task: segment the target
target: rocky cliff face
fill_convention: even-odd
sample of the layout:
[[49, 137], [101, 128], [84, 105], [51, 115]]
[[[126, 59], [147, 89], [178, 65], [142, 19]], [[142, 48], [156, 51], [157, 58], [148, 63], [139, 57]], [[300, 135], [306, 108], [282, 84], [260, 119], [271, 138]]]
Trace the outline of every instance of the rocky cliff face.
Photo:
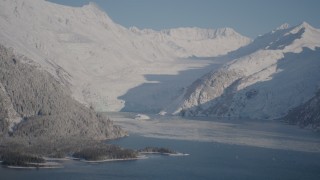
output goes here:
[[320, 129], [320, 91], [318, 91], [318, 93], [311, 99], [305, 103], [289, 111], [288, 115], [284, 117], [285, 121], [293, 124], [297, 124], [301, 127], [311, 126], [314, 128]]
[[87, 108], [72, 98], [67, 88], [57, 81], [53, 76], [46, 72], [28, 64], [23, 63], [13, 54], [12, 50], [6, 48], [0, 44], [0, 132], [3, 136], [10, 134], [16, 137], [31, 137], [35, 138], [40, 137], [61, 137], [65, 138], [70, 137], [88, 138], [101, 140], [103, 139], [120, 137], [125, 134], [119, 127], [113, 126], [111, 121], [103, 118], [96, 113], [91, 109]]

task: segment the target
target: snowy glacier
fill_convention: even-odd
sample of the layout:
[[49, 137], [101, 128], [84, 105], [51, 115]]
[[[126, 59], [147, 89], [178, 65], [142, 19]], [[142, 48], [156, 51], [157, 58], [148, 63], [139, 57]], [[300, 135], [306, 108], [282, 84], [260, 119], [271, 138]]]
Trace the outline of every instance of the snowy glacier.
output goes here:
[[[230, 28], [217, 29], [181, 28], [156, 31], [148, 29], [142, 30], [133, 27], [128, 29], [112, 21], [107, 14], [93, 3], [80, 7], [70, 7], [56, 4], [42, 0], [16, 0], [8, 1], [0, 0], [0, 39], [5, 46], [14, 48], [16, 54], [20, 54], [34, 60], [32, 63], [50, 72], [60, 81], [70, 88], [75, 99], [94, 108], [99, 111], [119, 111], [125, 107], [125, 100], [118, 97], [126, 95], [127, 91], [144, 83], [160, 83], [157, 81], [149, 80], [147, 75], [175, 75], [182, 71], [190, 69], [201, 69], [209, 64], [204, 61], [189, 61], [183, 59], [190, 57], [208, 57], [225, 54], [251, 42], [249, 38], [242, 36]], [[186, 84], [173, 83], [169, 86], [162, 87], [160, 93], [164, 94], [167, 89], [171, 91], [180, 91]], [[163, 101], [167, 103], [174, 97], [169, 96]], [[195, 74], [194, 76], [202, 76], [204, 72]], [[162, 109], [163, 105], [158, 105], [156, 109]], [[156, 103], [150, 104], [142, 104], [148, 107]], [[194, 78], [188, 80], [192, 82]]]

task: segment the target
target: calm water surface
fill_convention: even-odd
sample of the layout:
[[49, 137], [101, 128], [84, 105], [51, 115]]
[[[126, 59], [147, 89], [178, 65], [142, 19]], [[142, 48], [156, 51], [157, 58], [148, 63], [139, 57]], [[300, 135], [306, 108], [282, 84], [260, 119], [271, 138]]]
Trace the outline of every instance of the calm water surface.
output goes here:
[[133, 135], [129, 137], [114, 141], [111, 143], [120, 145], [124, 147], [138, 149], [147, 146], [153, 146], [168, 147], [177, 151], [191, 154], [190, 156], [176, 157], [152, 155], [147, 159], [143, 160], [119, 162], [110, 162], [95, 164], [84, 163], [75, 161], [68, 161], [64, 162], [64, 168], [59, 169], [20, 170], [4, 168], [0, 168], [0, 180], [10, 180], [19, 179], [34, 180], [59, 179], [74, 180], [109, 179], [207, 179], [297, 179], [305, 180], [308, 179], [320, 180], [320, 153], [311, 153], [261, 148], [246, 146], [232, 145], [206, 142], [186, 141], [149, 138]]

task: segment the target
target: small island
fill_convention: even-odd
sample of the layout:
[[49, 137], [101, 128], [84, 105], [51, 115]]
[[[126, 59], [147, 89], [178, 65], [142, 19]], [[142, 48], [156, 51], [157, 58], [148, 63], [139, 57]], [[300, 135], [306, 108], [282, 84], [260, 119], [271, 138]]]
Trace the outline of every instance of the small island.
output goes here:
[[140, 158], [137, 152], [133, 150], [129, 149], [125, 149], [118, 146], [105, 144], [103, 146], [101, 145], [98, 147], [88, 147], [76, 152], [72, 155], [72, 157], [78, 160], [86, 162], [98, 162], [115, 161], [132, 160], [136, 160]]
[[78, 160], [84, 162], [95, 162], [118, 161], [143, 159], [145, 157], [140, 155], [137, 151], [129, 149], [122, 148], [119, 146], [108, 144], [104, 141], [100, 141], [84, 140], [74, 139], [74, 141], [65, 140], [60, 140], [57, 144], [41, 141], [34, 144], [8, 143], [5, 145], [0, 146], [0, 164], [6, 167], [11, 168], [23, 168], [27, 169], [36, 168], [63, 168], [63, 161], [74, 160]]
[[54, 162], [48, 162], [43, 158], [42, 157], [31, 154], [20, 152], [16, 152], [13, 151], [9, 152], [1, 153], [1, 158], [0, 156], [1, 162], [1, 164], [9, 168], [58, 168], [62, 167], [62, 165], [58, 163]]
[[190, 155], [177, 152], [168, 148], [158, 147], [148, 147], [138, 150], [128, 149], [101, 141], [78, 140], [70, 141], [65, 141], [61, 140], [57, 145], [42, 141], [37, 142], [39, 143], [25, 145], [12, 143], [9, 145], [4, 145], [0, 146], [0, 164], [8, 168], [30, 169], [39, 168], [63, 168], [63, 161], [75, 160], [87, 163], [100, 163], [114, 161], [124, 161], [145, 159], [148, 158], [148, 154], [156, 154], [170, 156], [183, 156]]
[[178, 152], [177, 152], [168, 148], [158, 147], [146, 147], [146, 148], [138, 150], [139, 153], [142, 154], [156, 154], [172, 156], [186, 156], [190, 154], [186, 154]]

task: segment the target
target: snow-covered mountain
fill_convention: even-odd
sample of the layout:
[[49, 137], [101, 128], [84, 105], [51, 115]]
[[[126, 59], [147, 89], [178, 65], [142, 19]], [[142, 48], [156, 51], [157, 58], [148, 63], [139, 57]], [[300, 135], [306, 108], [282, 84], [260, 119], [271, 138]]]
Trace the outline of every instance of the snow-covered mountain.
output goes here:
[[12, 49], [7, 49], [0, 44], [0, 138], [11, 136], [21, 138], [28, 138], [28, 141], [43, 138], [55, 139], [68, 138], [94, 139], [99, 140], [121, 137], [127, 134], [119, 126], [113, 126], [111, 121], [105, 118], [71, 98], [69, 90], [59, 82], [55, 80], [52, 75], [45, 71], [37, 69], [38, 68], [20, 61], [22, 60], [13, 54]]
[[320, 88], [320, 75], [318, 70], [320, 65], [320, 31], [305, 23], [292, 27], [285, 24], [266, 34], [258, 37], [253, 42], [248, 38], [241, 35], [229, 28], [216, 29], [182, 28], [155, 31], [150, 29], [126, 28], [112, 21], [105, 12], [92, 3], [82, 7], [70, 7], [56, 4], [42, 0], [0, 0], [0, 41], [4, 46], [13, 48], [19, 59], [25, 59], [25, 63], [31, 64], [49, 72], [60, 82], [69, 87], [75, 99], [102, 111], [116, 111], [120, 110], [157, 112], [162, 109], [168, 112], [176, 114], [245, 117], [270, 119], [284, 116], [290, 110], [310, 100]]
[[257, 38], [249, 45], [232, 52], [222, 58], [235, 59], [221, 68], [216, 69], [207, 74], [193, 83], [175, 103], [171, 108], [175, 114], [181, 113], [185, 115], [192, 115], [244, 117], [266, 119], [270, 119], [282, 117], [288, 113], [288, 111], [311, 99], [320, 88], [320, 30], [312, 27], [305, 22], [297, 26], [291, 27], [285, 24], [271, 32]]
[[213, 29], [189, 28], [181, 28], [171, 29], [159, 31], [155, 31], [150, 29], [146, 29], [140, 30], [135, 27], [129, 29], [136, 34], [143, 36], [148, 39], [151, 39], [157, 43], [158, 45], [161, 44], [170, 48], [174, 50], [174, 54], [178, 57], [189, 57], [193, 56], [200, 57], [213, 57], [226, 54], [226, 53], [236, 49], [249, 43], [250, 41], [248, 38], [241, 35], [232, 29], [230, 28]]
[[[74, 97], [79, 101], [93, 106], [98, 110], [110, 111], [123, 109], [124, 102], [118, 98], [123, 95], [130, 89], [148, 81], [145, 76], [149, 74], [159, 75], [163, 74], [174, 75], [183, 70], [202, 67], [208, 65], [201, 62], [191, 63], [185, 63], [181, 58], [197, 56], [202, 57], [207, 57], [225, 54], [251, 42], [249, 38], [244, 37], [229, 28], [215, 30], [194, 28], [183, 28], [166, 30], [158, 32], [151, 30], [140, 30], [136, 28], [127, 29], [115, 23], [98, 7], [92, 3], [82, 7], [68, 7], [41, 0], [0, 0], [0, 40], [3, 45], [14, 48], [16, 54], [28, 57], [36, 62], [28, 62], [45, 69], [70, 88]], [[178, 89], [176, 84], [173, 90]]]

